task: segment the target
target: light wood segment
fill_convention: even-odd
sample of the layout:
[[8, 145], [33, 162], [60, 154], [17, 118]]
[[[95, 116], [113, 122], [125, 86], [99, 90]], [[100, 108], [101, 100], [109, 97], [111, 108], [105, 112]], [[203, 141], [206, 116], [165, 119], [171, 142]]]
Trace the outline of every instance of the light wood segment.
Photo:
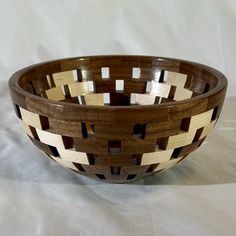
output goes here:
[[174, 99], [176, 101], [178, 101], [190, 98], [192, 97], [193, 92], [187, 89], [177, 87], [175, 92], [173, 100]]
[[187, 75], [185, 74], [174, 72], [169, 71], [165, 71], [165, 74], [164, 79], [166, 84], [172, 85], [182, 88], [184, 88], [187, 78]]
[[87, 81], [85, 82], [79, 82], [71, 84], [68, 85], [70, 92], [71, 97], [74, 97], [82, 95], [89, 93], [88, 81], [87, 83]]
[[147, 165], [159, 163], [167, 161], [170, 159], [173, 152], [173, 150], [164, 150], [160, 151], [159, 149], [159, 151], [148, 153], [144, 153], [142, 157], [141, 165]]
[[55, 73], [51, 76], [53, 76], [53, 79], [56, 87], [59, 86], [68, 84], [73, 83], [74, 83], [73, 72], [71, 71], [67, 71], [63, 72]]
[[195, 128], [195, 130], [199, 128], [203, 127], [209, 124], [210, 124], [213, 111], [213, 110], [213, 109], [206, 112], [193, 116], [190, 119], [189, 130], [194, 130]]
[[41, 142], [55, 147], [61, 148], [65, 148], [63, 140], [61, 135], [54, 134], [46, 131], [41, 130], [36, 128], [37, 134]]
[[26, 124], [32, 126], [36, 128], [42, 129], [42, 125], [40, 120], [40, 116], [39, 115], [26, 110], [25, 109], [20, 107], [21, 117], [22, 115], [22, 121]]
[[104, 97], [103, 93], [99, 93], [101, 94], [92, 94], [84, 95], [85, 104], [88, 105], [99, 105], [104, 106]]
[[57, 149], [61, 158], [67, 161], [69, 161], [82, 164], [89, 164], [88, 160], [87, 155], [86, 153], [76, 151], [73, 149], [67, 149], [59, 148]]
[[131, 99], [130, 97], [131, 101], [130, 100], [131, 104], [144, 105], [149, 105], [154, 104], [157, 97], [152, 95], [146, 94], [131, 93]]
[[34, 136], [29, 126], [29, 125], [26, 124], [20, 120], [20, 123], [26, 133], [27, 134], [32, 138], [34, 138]]
[[65, 99], [65, 96], [61, 87], [60, 85], [60, 87], [56, 87], [46, 90], [45, 91], [47, 98], [55, 101], [59, 101]]
[[175, 165], [177, 165], [175, 164], [183, 158], [181, 157], [178, 158], [169, 160], [170, 161], [163, 162], [158, 165], [156, 169], [153, 170], [154, 172], [157, 171], [164, 169], [168, 169]]
[[36, 139], [30, 137], [31, 140], [35, 145], [41, 152], [45, 153], [50, 156], [55, 156], [55, 152], [54, 154], [53, 152], [48, 145], [43, 143]]
[[166, 149], [172, 149], [184, 146], [189, 144], [192, 143], [194, 137], [196, 133], [196, 130], [192, 130], [188, 132], [184, 132], [177, 135], [170, 136], [168, 139], [168, 141]]
[[216, 120], [213, 121], [204, 127], [204, 128], [199, 138], [200, 139], [201, 139], [207, 136], [211, 131], [214, 127], [216, 123]]
[[171, 87], [172, 86], [162, 83], [160, 83], [152, 81], [148, 81], [147, 84], [146, 88], [146, 92], [149, 92], [151, 96], [152, 95], [166, 98], [168, 98]]

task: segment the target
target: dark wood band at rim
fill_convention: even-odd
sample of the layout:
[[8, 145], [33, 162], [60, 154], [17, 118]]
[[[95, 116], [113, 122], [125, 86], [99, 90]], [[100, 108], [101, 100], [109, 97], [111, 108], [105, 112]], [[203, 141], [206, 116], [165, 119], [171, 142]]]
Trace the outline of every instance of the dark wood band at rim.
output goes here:
[[[197, 63], [176, 59], [159, 57], [139, 56], [124, 56], [118, 55], [116, 56], [99, 56], [81, 57], [69, 58], [41, 63], [27, 67], [15, 73], [9, 80], [9, 86], [11, 91], [12, 99], [22, 107], [30, 111], [43, 115], [61, 119], [66, 120], [80, 121], [85, 120], [94, 120], [94, 114], [96, 114], [96, 121], [111, 123], [118, 121], [123, 121], [132, 123], [135, 117], [135, 122], [165, 121], [192, 116], [213, 108], [223, 102], [227, 86], [227, 80], [222, 73], [210, 67]], [[33, 78], [42, 76], [67, 70], [71, 70], [79, 68], [84, 63], [97, 63], [102, 65], [107, 60], [114, 64], [122, 60], [144, 67], [147, 65], [162, 69], [167, 69], [188, 74], [193, 76], [200, 77], [212, 83], [216, 84], [215, 87], [208, 92], [186, 100], [166, 103], [142, 106], [98, 106], [90, 105], [82, 106], [78, 104], [74, 104], [57, 101], [54, 101], [31, 94], [22, 88], [26, 84]]]

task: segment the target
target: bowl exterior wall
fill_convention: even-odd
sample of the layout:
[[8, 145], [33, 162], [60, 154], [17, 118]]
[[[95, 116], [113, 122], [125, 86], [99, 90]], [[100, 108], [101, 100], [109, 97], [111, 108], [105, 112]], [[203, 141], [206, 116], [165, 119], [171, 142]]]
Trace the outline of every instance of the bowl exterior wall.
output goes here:
[[180, 103], [159, 106], [121, 107], [114, 107], [82, 106], [71, 104], [48, 102], [36, 96], [26, 95], [11, 80], [10, 85], [11, 95], [15, 112], [25, 132], [36, 146], [50, 158], [66, 168], [79, 174], [104, 181], [118, 183], [123, 183], [131, 181], [161, 172], [179, 163], [202, 144], [208, 134], [214, 127], [219, 117], [224, 100], [226, 89], [226, 85], [214, 93], [204, 96], [200, 99], [187, 100]]

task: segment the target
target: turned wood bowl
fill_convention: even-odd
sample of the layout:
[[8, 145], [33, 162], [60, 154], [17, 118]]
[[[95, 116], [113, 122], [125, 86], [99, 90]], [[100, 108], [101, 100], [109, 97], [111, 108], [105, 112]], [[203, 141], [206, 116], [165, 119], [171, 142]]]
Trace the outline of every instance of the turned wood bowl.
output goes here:
[[88, 57], [77, 57], [51, 61], [27, 67], [15, 73], [9, 80], [9, 86], [15, 112], [26, 133], [33, 143], [50, 158], [65, 167], [77, 173], [103, 181], [119, 183], [126, 182], [161, 172], [175, 165], [186, 158], [193, 151], [201, 145], [218, 120], [225, 96], [227, 85], [227, 80], [223, 74], [213, 68], [193, 62], [169, 58], [142, 56], [92, 56]]

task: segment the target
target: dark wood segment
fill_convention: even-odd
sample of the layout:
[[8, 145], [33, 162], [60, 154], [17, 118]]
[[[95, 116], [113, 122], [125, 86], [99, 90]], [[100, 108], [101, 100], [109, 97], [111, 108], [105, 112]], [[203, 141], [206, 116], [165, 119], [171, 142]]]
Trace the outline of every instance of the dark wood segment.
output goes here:
[[144, 139], [135, 138], [128, 140], [123, 140], [122, 142], [121, 149], [122, 153], [129, 154], [135, 154], [151, 152], [155, 151], [156, 143], [156, 138], [154, 137], [147, 137]]
[[78, 123], [79, 122], [68, 121], [64, 121], [62, 120], [49, 117], [49, 122], [50, 132], [57, 134], [59, 134], [63, 136], [78, 137], [82, 138], [82, 124]]
[[105, 154], [109, 153], [108, 152], [108, 140], [104, 139], [97, 139], [93, 137], [88, 137], [90, 138], [74, 138], [74, 146], [76, 151], [78, 151], [88, 153]]
[[113, 154], [101, 155], [102, 154], [95, 155], [95, 158], [94, 165], [99, 166], [133, 166], [137, 166], [137, 162], [132, 157], [132, 155], [130, 155], [124, 154], [117, 153]]
[[126, 139], [130, 140], [133, 136], [133, 127], [122, 122], [118, 123], [118, 121], [114, 126], [110, 124], [103, 124], [101, 123], [95, 124], [95, 134], [96, 138], [100, 139], [115, 140], [120, 139], [122, 136], [122, 140], [126, 140]]
[[41, 93], [48, 89], [50, 89], [50, 86], [47, 80], [46, 76], [41, 76], [43, 77], [38, 76], [40, 77], [36, 77], [33, 81], [32, 79], [32, 85], [35, 92], [35, 94], [40, 95], [41, 95]]
[[95, 81], [95, 89], [96, 93], [104, 93], [108, 91], [111, 93], [115, 93], [116, 92], [115, 87], [115, 81], [113, 80], [99, 80]]
[[138, 80], [127, 80], [124, 85], [124, 92], [125, 94], [136, 93], [145, 93], [146, 91], [146, 81]]
[[175, 122], [171, 121], [156, 122], [148, 123], [147, 122], [146, 133], [147, 135], [152, 134], [156, 134], [160, 132], [168, 131], [173, 130], [178, 130], [180, 129], [180, 125], [182, 120], [180, 118], [179, 120], [175, 120]]

